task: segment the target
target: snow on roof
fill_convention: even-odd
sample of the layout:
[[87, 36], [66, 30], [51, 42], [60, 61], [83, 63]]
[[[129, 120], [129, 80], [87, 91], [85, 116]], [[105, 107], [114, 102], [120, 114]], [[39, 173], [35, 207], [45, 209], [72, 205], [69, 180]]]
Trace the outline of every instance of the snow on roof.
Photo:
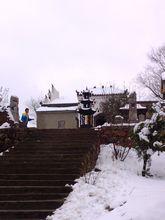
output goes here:
[[[135, 104], [137, 105], [137, 109], [146, 109], [146, 107], [145, 107], [140, 104]], [[129, 104], [124, 105], [126, 106], [119, 108], [122, 109], [129, 109]]]
[[112, 87], [107, 87], [101, 86], [103, 87], [94, 87], [89, 89], [93, 92], [94, 95], [99, 95], [114, 94], [123, 93], [124, 91], [118, 88]]
[[65, 97], [67, 96], [62, 96], [53, 100], [53, 101], [49, 103], [51, 104], [55, 104], [70, 103], [78, 103], [78, 100], [76, 94], [75, 96]]
[[137, 104], [137, 109], [146, 109], [146, 107], [141, 105], [142, 104]]
[[38, 107], [37, 112], [53, 112], [68, 111], [76, 111], [77, 110], [77, 106], [65, 107], [51, 107], [43, 106], [39, 108]]
[[[109, 86], [109, 87], [104, 86], [98, 87], [94, 86], [93, 88], [89, 88], [89, 90], [83, 90], [86, 91], [91, 91], [92, 93], [92, 95], [104, 95], [113, 94], [117, 94], [124, 93], [124, 90], [122, 90], [113, 86]], [[77, 94], [80, 95], [83, 93], [77, 91]]]
[[162, 75], [162, 80], [165, 80], [165, 72], [163, 72]]

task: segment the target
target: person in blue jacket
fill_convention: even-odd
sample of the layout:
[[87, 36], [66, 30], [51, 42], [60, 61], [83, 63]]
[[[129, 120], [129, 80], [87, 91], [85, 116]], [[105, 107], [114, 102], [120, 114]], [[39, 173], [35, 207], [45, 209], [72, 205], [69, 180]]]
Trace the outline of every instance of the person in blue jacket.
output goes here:
[[21, 121], [23, 125], [23, 126], [27, 127], [28, 121], [34, 120], [30, 118], [29, 117], [29, 110], [30, 109], [26, 108], [24, 113], [22, 113]]

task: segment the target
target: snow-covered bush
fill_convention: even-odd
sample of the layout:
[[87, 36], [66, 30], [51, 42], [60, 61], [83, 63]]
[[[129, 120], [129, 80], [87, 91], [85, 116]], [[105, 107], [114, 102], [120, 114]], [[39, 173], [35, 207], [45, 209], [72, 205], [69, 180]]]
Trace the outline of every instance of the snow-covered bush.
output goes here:
[[98, 178], [99, 178], [99, 173], [100, 175], [101, 170], [97, 168], [96, 168], [90, 172], [86, 173], [83, 177], [84, 178], [84, 182], [88, 184], [95, 185]]
[[144, 177], [147, 173], [149, 175], [150, 166], [151, 160], [151, 156], [155, 151], [161, 152], [165, 151], [165, 102], [154, 104], [153, 107], [154, 112], [151, 119], [148, 119], [135, 125], [134, 130], [134, 134], [135, 148], [137, 150], [139, 157], [143, 158], [143, 167], [142, 174]]

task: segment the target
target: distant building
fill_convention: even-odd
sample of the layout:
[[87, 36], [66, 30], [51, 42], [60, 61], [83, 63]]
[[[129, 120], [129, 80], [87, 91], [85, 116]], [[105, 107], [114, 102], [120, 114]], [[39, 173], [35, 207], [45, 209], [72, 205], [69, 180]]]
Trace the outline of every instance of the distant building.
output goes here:
[[[94, 114], [94, 126], [101, 125], [105, 123], [106, 121], [106, 117], [101, 108], [101, 103], [106, 101], [107, 100], [111, 97], [119, 98], [121, 101], [120, 114], [121, 115], [117, 115], [115, 122], [120, 121], [127, 123], [135, 123], [141, 121], [143, 121], [148, 118], [151, 118], [152, 114], [152, 107], [153, 103], [155, 103], [158, 101], [151, 100], [141, 101], [137, 100], [136, 95], [136, 93], [129, 94], [127, 90], [124, 90], [116, 89], [113, 87], [107, 87], [103, 86], [101, 87], [94, 87], [89, 89], [93, 92], [92, 93], [91, 100], [93, 100], [93, 107], [96, 111]], [[77, 91], [77, 96], [80, 103], [82, 99], [82, 93]]]
[[[92, 106], [95, 111], [94, 116], [94, 126], [96, 126], [104, 124], [106, 122], [106, 118], [104, 113], [102, 111], [101, 107], [101, 103], [106, 101], [110, 97], [120, 98], [123, 102], [124, 104], [128, 94], [127, 90], [123, 90], [117, 89], [116, 88], [111, 86], [107, 87], [103, 86], [99, 87], [93, 86], [95, 87], [88, 89], [92, 92], [91, 99], [93, 102]], [[82, 93], [78, 91], [76, 91], [77, 93], [77, 98], [80, 103], [83, 98]]]
[[[101, 104], [107, 100], [111, 97], [115, 98], [120, 99], [121, 103], [121, 107], [119, 109], [119, 114], [116, 115], [115, 119], [115, 123], [134, 123], [145, 120], [147, 118], [151, 118], [152, 113], [151, 108], [152, 108], [152, 104], [158, 101], [137, 101], [136, 97], [136, 93], [129, 94], [127, 90], [123, 91], [115, 89], [111, 87], [95, 87], [88, 89], [83, 92], [76, 91], [77, 95], [73, 98], [60, 97], [59, 93], [52, 84], [52, 88], [49, 91], [39, 109], [37, 109], [37, 127], [41, 129], [54, 129], [67, 128], [90, 127], [94, 126], [103, 125], [106, 121], [106, 116], [104, 112], [102, 112]], [[89, 91], [90, 91], [89, 97], [85, 98]]]
[[78, 102], [76, 98], [74, 100], [69, 98], [61, 97], [60, 96], [59, 92], [55, 89], [53, 85], [51, 90], [49, 90], [48, 95], [45, 96], [45, 100], [41, 103], [41, 107], [37, 109], [37, 128], [42, 129], [55, 129], [74, 128], [78, 128], [78, 122], [79, 124], [78, 118], [78, 114], [77, 110], [78, 106]]

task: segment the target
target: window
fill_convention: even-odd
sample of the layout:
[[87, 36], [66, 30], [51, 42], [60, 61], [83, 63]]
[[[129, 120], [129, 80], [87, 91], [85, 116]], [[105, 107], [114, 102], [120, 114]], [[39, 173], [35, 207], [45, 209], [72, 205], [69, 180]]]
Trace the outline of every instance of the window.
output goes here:
[[65, 121], [64, 120], [60, 120], [59, 122], [58, 120], [58, 128], [61, 129], [65, 128]]

